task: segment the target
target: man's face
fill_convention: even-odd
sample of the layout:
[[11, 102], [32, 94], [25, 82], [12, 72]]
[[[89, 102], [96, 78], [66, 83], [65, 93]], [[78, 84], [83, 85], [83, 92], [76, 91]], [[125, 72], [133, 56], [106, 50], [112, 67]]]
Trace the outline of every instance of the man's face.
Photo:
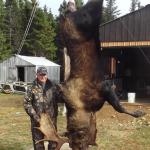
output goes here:
[[41, 74], [37, 73], [37, 79], [42, 83], [46, 83], [48, 77], [47, 74]]

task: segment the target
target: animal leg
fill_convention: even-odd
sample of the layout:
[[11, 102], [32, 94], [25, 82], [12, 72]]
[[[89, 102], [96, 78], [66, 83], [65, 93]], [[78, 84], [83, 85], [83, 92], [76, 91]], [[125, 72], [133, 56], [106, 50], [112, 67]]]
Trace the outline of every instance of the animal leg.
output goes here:
[[95, 113], [91, 113], [90, 124], [89, 136], [89, 140], [88, 144], [91, 145], [97, 145], [96, 142], [96, 136], [97, 132], [96, 125], [96, 114]]
[[105, 99], [107, 100], [109, 104], [113, 106], [114, 109], [120, 113], [124, 113], [132, 116], [138, 118], [136, 117], [140, 117], [146, 114], [145, 113], [145, 112], [139, 110], [132, 112], [130, 112], [127, 110], [120, 104], [119, 99], [116, 94], [112, 87], [111, 86], [109, 82], [105, 81], [102, 83], [102, 85], [101, 89]]
[[67, 52], [67, 48], [64, 48], [64, 80], [65, 82], [69, 79], [71, 67], [70, 62], [70, 58]]

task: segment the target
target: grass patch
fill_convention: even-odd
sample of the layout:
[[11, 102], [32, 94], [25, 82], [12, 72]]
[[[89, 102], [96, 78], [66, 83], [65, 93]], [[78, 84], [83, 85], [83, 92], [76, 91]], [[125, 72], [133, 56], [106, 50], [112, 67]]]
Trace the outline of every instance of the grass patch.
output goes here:
[[150, 150], [150, 127], [146, 126], [142, 126], [141, 128], [137, 128], [134, 132], [130, 137], [129, 140], [130, 138], [130, 142], [129, 142], [131, 146], [136, 148], [136, 147], [141, 150]]
[[0, 120], [0, 150], [25, 150], [26, 146], [30, 146], [31, 144], [31, 137], [30, 132], [30, 128], [29, 119], [25, 112], [23, 108], [23, 95], [10, 94], [4, 95], [6, 94], [1, 94], [0, 97]]
[[[150, 148], [150, 127], [144, 124], [140, 126], [137, 126], [135, 121], [133, 126], [129, 121], [127, 117], [126, 120], [124, 120], [120, 119], [118, 114], [118, 117], [114, 117], [112, 119], [112, 115], [114, 116], [114, 110], [109, 108], [108, 107], [108, 106], [102, 109], [100, 114], [97, 117], [97, 126], [98, 130], [97, 137], [97, 142], [98, 146], [96, 147], [91, 147], [90, 150], [136, 150], [134, 149], [141, 150], [149, 150]], [[0, 130], [0, 150], [29, 150], [32, 146], [32, 141], [30, 129], [30, 119], [24, 110], [23, 105], [23, 95], [11, 94], [0, 94]], [[58, 131], [63, 133], [66, 129], [66, 118], [59, 114], [58, 119]], [[125, 117], [121, 115], [121, 118]], [[130, 121], [132, 121], [131, 119], [130, 117]], [[109, 109], [109, 114], [108, 112]]]

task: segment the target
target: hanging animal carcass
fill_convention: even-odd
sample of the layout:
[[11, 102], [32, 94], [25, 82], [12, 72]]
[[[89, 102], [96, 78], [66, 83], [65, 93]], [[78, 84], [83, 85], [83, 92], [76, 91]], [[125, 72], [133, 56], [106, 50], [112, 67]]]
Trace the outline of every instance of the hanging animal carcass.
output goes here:
[[139, 117], [145, 114], [141, 111], [129, 112], [121, 105], [117, 96], [115, 92], [110, 83], [104, 80], [103, 69], [100, 58], [99, 35], [99, 27], [101, 16], [103, 0], [93, 0], [88, 2], [85, 6], [78, 10], [74, 12], [67, 13], [66, 15], [61, 17], [60, 22], [60, 34], [64, 45], [67, 49], [67, 54], [70, 58], [70, 75], [62, 87], [62, 91], [65, 102], [67, 109], [67, 127], [70, 144], [73, 150], [87, 150], [89, 145], [95, 144], [96, 133], [96, 129], [95, 112], [99, 110], [103, 105], [106, 101], [113, 106], [114, 109], [119, 112], [128, 114], [134, 117]]

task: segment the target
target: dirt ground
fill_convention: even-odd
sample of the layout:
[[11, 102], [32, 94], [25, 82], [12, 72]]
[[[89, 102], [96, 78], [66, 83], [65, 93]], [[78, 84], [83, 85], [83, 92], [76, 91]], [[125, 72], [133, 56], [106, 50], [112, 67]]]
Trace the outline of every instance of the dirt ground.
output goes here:
[[[131, 111], [139, 109], [146, 111], [146, 115], [140, 118], [134, 118], [130, 116], [125, 114], [121, 114], [115, 111], [111, 106], [106, 103], [101, 110], [97, 112], [97, 130], [98, 128], [97, 137], [97, 142], [96, 140], [98, 146], [90, 147], [89, 150], [150, 150], [150, 103], [137, 103], [131, 104], [122, 102], [122, 105], [127, 109]], [[32, 144], [30, 128], [30, 121], [28, 116], [25, 112], [22, 104], [23, 96], [11, 95], [0, 95], [0, 134], [0, 150], [32, 150]], [[59, 113], [58, 120], [58, 131], [61, 132], [66, 130], [66, 118]], [[65, 144], [61, 150], [69, 150], [68, 146], [69, 145]]]
[[[91, 150], [142, 150], [149, 150], [150, 148], [150, 134], [146, 134], [145, 132], [149, 132], [150, 130], [150, 103], [141, 103], [143, 102], [133, 104], [125, 102], [122, 102], [122, 104], [127, 110], [132, 111], [139, 110], [143, 111], [147, 114], [146, 115], [140, 118], [134, 118], [128, 115], [119, 113], [114, 110], [110, 105], [106, 103], [102, 109], [96, 113], [97, 119], [97, 127], [98, 131], [97, 136], [97, 142], [98, 146], [88, 148]], [[70, 150], [67, 144], [64, 144], [61, 150]]]
[[[97, 127], [98, 131], [97, 136], [97, 142], [98, 146], [89, 148], [90, 150], [127, 150], [125, 149], [132, 150], [149, 150], [150, 148], [150, 143], [144, 147], [139, 144], [134, 138], [139, 138], [137, 137], [142, 135], [138, 134], [140, 135], [134, 135], [135, 130], [139, 130], [147, 126], [150, 132], [150, 104], [148, 103], [136, 103], [132, 104], [124, 102], [122, 104], [126, 109], [131, 111], [140, 110], [144, 111], [146, 114], [146, 115], [140, 118], [134, 118], [130, 116], [125, 114], [121, 114], [115, 111], [110, 105], [106, 104], [104, 106], [101, 110], [97, 112], [96, 117], [97, 115]], [[69, 144], [64, 144], [61, 150], [71, 150], [68, 145]], [[113, 142], [114, 144], [114, 140], [118, 141], [118, 143], [114, 146], [110, 146]], [[126, 144], [123, 142], [127, 142], [128, 143], [126, 147]], [[107, 144], [109, 145], [108, 148], [109, 149], [106, 148]], [[146, 137], [149, 138], [150, 138], [150, 137]], [[106, 143], [103, 142], [105, 141]], [[133, 138], [132, 136], [133, 134]], [[103, 138], [104, 136], [104, 140]], [[131, 148], [130, 146], [131, 144]]]
[[[106, 104], [97, 114], [97, 126], [98, 130], [97, 139], [98, 147], [94, 149], [98, 150], [102, 150], [104, 149], [113, 150], [111, 149], [118, 150], [127, 150], [125, 149], [132, 150], [149, 150], [150, 148], [150, 133], [149, 135], [150, 127], [150, 103], [145, 103], [139, 102], [141, 103], [136, 103], [132, 104], [128, 103], [122, 103], [123, 106], [128, 110], [132, 111], [139, 110], [143, 110], [146, 114], [146, 115], [140, 118], [135, 118], [128, 115], [119, 113], [114, 110], [110, 105]], [[145, 144], [145, 146], [142, 145]]]
[[[107, 124], [112, 123], [116, 121], [121, 123], [125, 123], [135, 120], [133, 117], [126, 114], [119, 113], [114, 110], [110, 105], [106, 103], [103, 108], [99, 111], [97, 113], [97, 120], [98, 122], [100, 121], [109, 123]], [[150, 118], [150, 103], [141, 103], [143, 102], [135, 103], [121, 102], [122, 106], [124, 107], [131, 112], [135, 111], [136, 110], [140, 110], [145, 112], [147, 114], [140, 119], [144, 118], [149, 119], [150, 119], [149, 116]]]

